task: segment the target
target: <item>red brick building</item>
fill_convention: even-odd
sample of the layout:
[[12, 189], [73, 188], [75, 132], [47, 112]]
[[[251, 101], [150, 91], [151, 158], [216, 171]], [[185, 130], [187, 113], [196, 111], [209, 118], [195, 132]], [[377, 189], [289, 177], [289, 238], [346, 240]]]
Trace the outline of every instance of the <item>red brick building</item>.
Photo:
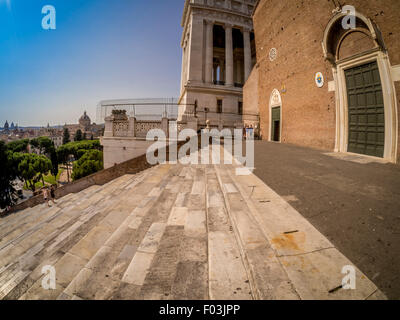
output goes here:
[[289, 143], [340, 152], [349, 152], [380, 157], [395, 163], [400, 155], [399, 137], [400, 69], [400, 0], [350, 0], [346, 3], [336, 0], [295, 0], [291, 1], [271, 0], [259, 0], [253, 16], [257, 55], [257, 64], [244, 88], [244, 110], [258, 107], [261, 119], [261, 130], [263, 139], [285, 143]]

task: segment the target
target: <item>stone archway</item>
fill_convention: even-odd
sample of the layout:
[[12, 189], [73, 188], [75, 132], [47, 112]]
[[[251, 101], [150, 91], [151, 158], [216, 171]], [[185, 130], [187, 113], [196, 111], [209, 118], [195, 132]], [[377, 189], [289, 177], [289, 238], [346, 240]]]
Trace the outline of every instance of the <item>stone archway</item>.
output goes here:
[[[339, 13], [332, 18], [326, 28], [322, 45], [326, 60], [331, 61], [336, 91], [336, 133], [335, 152], [354, 152], [383, 158], [391, 162], [396, 162], [397, 146], [397, 105], [395, 97], [395, 89], [390, 73], [390, 61], [381, 34], [377, 26], [368, 18], [357, 11], [356, 15], [356, 28], [347, 30], [342, 28], [342, 20], [345, 14]], [[357, 77], [361, 82], [361, 90], [354, 90], [351, 86], [352, 76]], [[369, 93], [368, 87], [372, 87], [374, 96]]]

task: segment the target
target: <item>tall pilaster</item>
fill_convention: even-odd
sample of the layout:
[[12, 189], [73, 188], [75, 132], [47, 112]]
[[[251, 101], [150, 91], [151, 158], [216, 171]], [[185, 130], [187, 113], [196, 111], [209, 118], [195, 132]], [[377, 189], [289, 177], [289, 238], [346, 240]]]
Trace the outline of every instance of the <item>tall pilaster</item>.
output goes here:
[[247, 81], [247, 80], [250, 75], [251, 71], [251, 52], [250, 33], [250, 29], [248, 28], [244, 28], [243, 30], [244, 44], [244, 71], [245, 79], [243, 80]]
[[226, 23], [225, 28], [225, 40], [226, 46], [225, 50], [226, 56], [225, 61], [226, 59], [226, 86], [233, 86], [234, 84], [233, 71], [233, 48], [232, 29], [232, 25]]
[[207, 20], [206, 21], [206, 46], [205, 73], [205, 82], [208, 83], [212, 83], [213, 67], [213, 28], [214, 24], [213, 21]]
[[187, 56], [186, 56], [188, 67], [188, 78], [189, 82], [197, 83], [201, 83], [203, 79], [203, 55], [204, 47], [203, 43], [204, 37], [204, 27], [203, 16], [196, 14], [192, 14], [190, 21], [190, 26], [192, 27], [188, 31], [188, 37], [187, 35], [188, 45]]

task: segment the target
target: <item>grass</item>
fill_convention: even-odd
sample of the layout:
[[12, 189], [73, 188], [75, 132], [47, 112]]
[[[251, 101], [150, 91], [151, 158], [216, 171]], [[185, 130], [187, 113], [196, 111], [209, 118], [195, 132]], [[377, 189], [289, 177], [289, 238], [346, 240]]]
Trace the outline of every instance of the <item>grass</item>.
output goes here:
[[[60, 168], [59, 169], [58, 173], [56, 177], [50, 173], [47, 175], [43, 177], [45, 183], [50, 185], [57, 184], [57, 181], [59, 181], [59, 179], [64, 169]], [[40, 181], [35, 184], [35, 186], [36, 190], [42, 188], [43, 186], [43, 185], [42, 181]], [[30, 190], [25, 183], [24, 188], [26, 190]]]

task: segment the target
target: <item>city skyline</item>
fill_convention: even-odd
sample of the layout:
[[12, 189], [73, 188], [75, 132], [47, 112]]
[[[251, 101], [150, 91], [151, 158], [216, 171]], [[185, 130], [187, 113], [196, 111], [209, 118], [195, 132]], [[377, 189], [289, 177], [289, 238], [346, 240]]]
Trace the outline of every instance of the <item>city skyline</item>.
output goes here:
[[[17, 0], [0, 0], [0, 7], [0, 105], [0, 127], [7, 121], [16, 123], [20, 126], [51, 126], [77, 122], [85, 109], [92, 120], [96, 121], [97, 104], [102, 100], [159, 97], [175, 97], [179, 94], [181, 59], [180, 37], [181, 33], [180, 21], [182, 12], [182, 1], [176, 0], [165, 2], [157, 0], [152, 2], [119, 0], [110, 2], [104, 0], [68, 1], [54, 0], [50, 3], [38, 0], [28, 2]], [[56, 9], [56, 30], [44, 30], [41, 24], [43, 16], [42, 7], [49, 4]]]

